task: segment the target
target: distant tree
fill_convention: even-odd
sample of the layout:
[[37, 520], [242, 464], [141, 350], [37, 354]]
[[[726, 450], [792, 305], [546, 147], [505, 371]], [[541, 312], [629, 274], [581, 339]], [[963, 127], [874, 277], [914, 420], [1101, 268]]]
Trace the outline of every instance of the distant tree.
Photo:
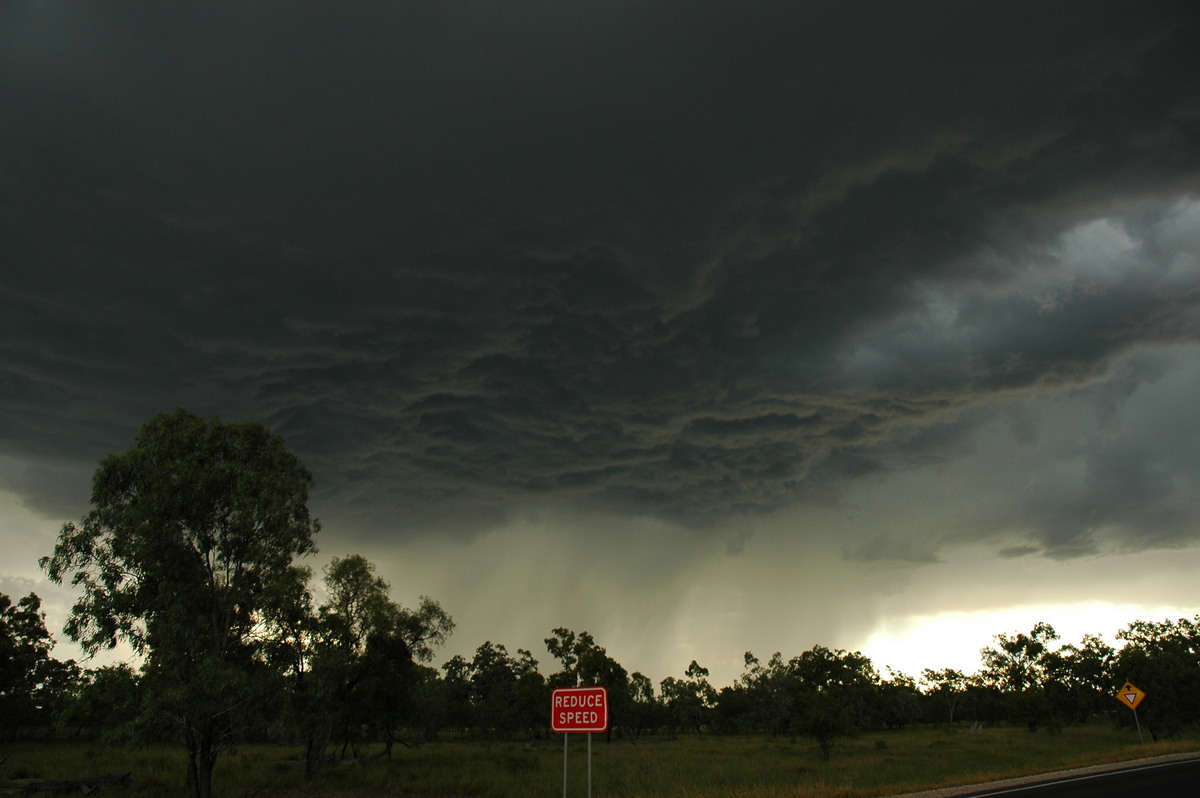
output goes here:
[[433, 659], [436, 649], [445, 643], [455, 628], [454, 621], [438, 602], [427, 596], [421, 596], [419, 605], [415, 610], [402, 607], [398, 607], [395, 619], [396, 625], [395, 631], [405, 643], [416, 661], [426, 664]]
[[60, 723], [78, 735], [85, 730], [102, 733], [112, 737], [120, 737], [127, 731], [126, 726], [136, 720], [141, 711], [142, 695], [139, 676], [128, 664], [120, 663], [82, 671], [77, 679], [60, 716]]
[[[1200, 615], [1192, 619], [1165, 620], [1161, 622], [1136, 621], [1117, 633], [1117, 638], [1126, 642], [1117, 658], [1110, 696], [1125, 681], [1131, 681], [1148, 695], [1137, 710], [1142, 725], [1151, 732], [1153, 739], [1175, 736], [1190, 726], [1195, 726], [1200, 718]], [[1129, 712], [1120, 716], [1124, 722], [1129, 722]]]
[[[742, 695], [730, 694], [728, 698], [741, 704], [743, 708], [738, 714], [737, 723], [740, 728], [766, 730], [774, 736], [789, 733], [794, 713], [793, 692], [789, 685], [791, 678], [791, 663], [785, 663], [780, 652], [774, 652], [765, 665], [748, 650], [744, 655], [744, 671], [735, 687]], [[731, 715], [736, 711], [731, 706], [728, 711]]]
[[73, 660], [60, 661], [54, 658], [48, 658], [39, 677], [38, 693], [39, 725], [57, 731], [65, 727], [64, 719], [85, 678], [85, 671]]
[[[547, 722], [549, 698], [545, 680], [537, 669], [537, 661], [528, 650], [519, 649], [515, 656], [509, 654], [505, 646], [487, 641], [478, 647], [464, 674], [470, 688], [468, 698], [472, 707], [472, 724], [478, 731], [496, 739], [509, 739], [516, 730], [521, 730], [532, 738]], [[457, 668], [448, 668], [448, 676]]]
[[0, 593], [0, 719], [11, 738], [16, 739], [22, 727], [45, 723], [47, 719], [42, 711], [46, 698], [46, 681], [53, 662], [50, 656], [53, 641], [45, 626], [40, 597], [33, 592], [14, 603], [10, 597]]
[[[335, 734], [346, 729], [351, 713], [351, 695], [365, 674], [360, 662], [364, 658], [369, 631], [379, 619], [388, 600], [386, 583], [375, 575], [373, 566], [359, 555], [345, 558], [333, 558], [324, 570], [324, 583], [329, 601], [313, 614], [300, 614], [298, 629], [288, 636], [299, 649], [293, 659], [292, 722], [302, 731], [304, 746], [305, 776], [311, 779], [322, 769]], [[305, 586], [303, 608], [311, 610], [311, 597]]]
[[913, 723], [920, 714], [916, 685], [907, 677], [897, 674], [885, 682], [880, 680], [870, 660], [860, 653], [816, 647], [785, 662], [778, 651], [764, 664], [750, 652], [744, 653], [745, 669], [737, 684], [720, 692], [716, 714], [729, 728], [769, 730], [773, 735], [793, 733], [809, 736], [816, 742], [822, 759], [829, 760], [837, 740], [854, 735], [864, 728]]
[[593, 636], [586, 631], [577, 633], [562, 626], [552, 630], [552, 635], [544, 640], [547, 650], [561, 664], [561, 670], [551, 676], [549, 680], [552, 687], [574, 687], [582, 684], [580, 671], [578, 665], [582, 656], [596, 646]]
[[1043, 688], [1050, 711], [1053, 727], [1085, 722], [1095, 713], [1111, 711], [1114, 706], [1112, 699], [1113, 677], [1112, 669], [1116, 658], [1115, 650], [1103, 640], [1095, 635], [1085, 635], [1079, 645], [1069, 644], [1047, 653], [1043, 660]]
[[548, 728], [547, 708], [550, 702], [549, 690], [546, 679], [538, 670], [538, 662], [529, 650], [519, 648], [514, 663], [514, 671], [517, 677], [516, 692], [516, 716], [519, 727], [528, 732], [530, 739], [536, 738]]
[[196, 798], [209, 798], [212, 792], [212, 772], [220, 752], [233, 742], [251, 721], [250, 709], [267, 694], [267, 653], [276, 631], [265, 623], [274, 600], [294, 592], [298, 574], [292, 560], [316, 551], [312, 538], [319, 528], [306, 509], [311, 476], [280, 438], [259, 424], [204, 419], [181, 409], [147, 420], [129, 451], [104, 458], [94, 474], [90, 513], [79, 524], [65, 523], [52, 556], [39, 561], [53, 582], [68, 579], [83, 591], [67, 622], [65, 632], [91, 654], [125, 640], [145, 656], [143, 721], [168, 728], [186, 748], [188, 793]]
[[870, 660], [860, 653], [829, 649], [818, 645], [788, 663], [789, 685], [792, 694], [796, 731], [814, 738], [823, 760], [828, 761], [835, 743], [839, 738], [855, 736], [861, 730], [878, 721], [878, 677]]
[[1096, 635], [1084, 635], [1079, 645], [1073, 645], [1059, 652], [1065, 664], [1066, 677], [1082, 694], [1089, 713], [1110, 709], [1112, 694], [1116, 679], [1114, 672], [1117, 660], [1117, 653], [1113, 647]]
[[414, 660], [430, 660], [433, 646], [443, 641], [453, 628], [453, 622], [435, 601], [423, 596], [420, 610], [411, 611], [390, 600], [390, 585], [376, 573], [375, 566], [359, 554], [333, 559], [325, 569], [324, 582], [327, 598], [294, 639], [300, 653], [293, 658], [296, 711], [305, 735], [306, 774], [312, 778], [323, 766], [335, 732], [341, 735], [343, 756], [347, 748], [357, 744], [357, 731], [370, 726], [380, 733], [390, 754], [397, 724], [409, 706], [409, 690], [419, 677]]
[[445, 710], [446, 721], [452, 729], [456, 730], [463, 736], [478, 723], [474, 695], [474, 687], [471, 681], [471, 663], [461, 655], [455, 654], [440, 667], [444, 674], [439, 683], [442, 704]]
[[362, 692], [367, 710], [367, 723], [384, 742], [386, 754], [390, 759], [399, 728], [408, 724], [427, 729], [433, 717], [428, 697], [422, 693], [430, 688], [429, 676], [436, 678], [436, 672], [426, 666], [434, 657], [435, 649], [443, 644], [454, 628], [454, 622], [438, 603], [427, 596], [422, 596], [416, 611], [394, 603], [388, 617], [389, 626], [379, 629], [368, 641], [368, 668]]
[[625, 730], [633, 720], [633, 699], [631, 694], [628, 672], [602, 647], [596, 646], [583, 655], [580, 662], [580, 677], [583, 684], [605, 686], [608, 697], [609, 723], [606, 733], [606, 740], [611, 743], [615, 729]]
[[991, 679], [978, 672], [966, 677], [964, 685], [965, 688], [961, 703], [961, 717], [965, 720], [970, 720], [974, 724], [996, 723], [1004, 721], [1006, 717], [1005, 695]]
[[469, 680], [472, 687], [472, 701], [476, 709], [477, 727], [498, 739], [507, 739], [518, 723], [517, 698], [517, 664], [502, 644], [493, 644], [488, 641], [478, 647], [471, 662]]
[[657, 699], [654, 693], [654, 687], [650, 678], [639, 672], [633, 672], [629, 678], [629, 685], [631, 704], [628, 724], [635, 742], [639, 739], [648, 731], [660, 725], [662, 705]]
[[441, 730], [454, 725], [451, 721], [451, 710], [438, 669], [418, 663], [411, 688], [407, 707], [409, 728], [421, 735], [413, 743], [435, 741]]
[[1031, 732], [1054, 720], [1053, 709], [1046, 693], [1045, 684], [1052, 653], [1048, 644], [1059, 637], [1051, 625], [1039, 621], [1028, 635], [1021, 633], [1014, 635], [1000, 634], [995, 636], [995, 646], [980, 650], [984, 668], [982, 675], [986, 681], [1004, 693], [1005, 711], [1009, 719], [1025, 724]]
[[576, 632], [560, 627], [551, 632], [552, 636], [545, 638], [547, 652], [563, 666], [563, 670], [553, 673], [546, 681], [553, 688], [571, 688], [575, 686], [601, 686], [608, 691], [608, 722], [607, 741], [612, 742], [613, 728], [629, 728], [634, 722], [634, 698], [630, 692], [629, 673], [586, 631]]
[[884, 726], [890, 729], [916, 725], [922, 717], [920, 694], [915, 680], [902, 673], [890, 672], [889, 678], [881, 679], [878, 684], [880, 709], [881, 713], [880, 719]]
[[943, 712], [947, 724], [953, 724], [956, 719], [956, 710], [964, 697], [966, 685], [966, 677], [961, 671], [950, 668], [945, 668], [940, 670], [924, 669], [922, 676], [922, 682], [926, 696], [934, 700], [936, 704]]
[[1019, 694], [1030, 688], [1040, 686], [1044, 673], [1044, 658], [1048, 651], [1049, 642], [1058, 639], [1058, 635], [1050, 624], [1038, 622], [1029, 634], [1019, 633], [1013, 636], [1002, 634], [994, 636], [995, 645], [981, 650], [985, 676], [993, 683], [1006, 692]]
[[831, 759], [834, 746], [839, 739], [856, 735], [860, 731], [852, 720], [850, 709], [839, 701], [835, 693], [823, 691], [813, 691], [805, 695], [796, 717], [795, 725], [798, 732], [811, 738], [816, 742], [822, 760], [827, 762]]
[[667, 708], [673, 727], [689, 728], [696, 733], [700, 733], [705, 723], [708, 711], [715, 705], [718, 694], [708, 681], [709, 671], [693, 660], [685, 672], [684, 679], [668, 677], [659, 684], [663, 701]]
[[613, 727], [628, 726], [633, 705], [630, 689], [628, 672], [599, 645], [588, 631], [576, 632], [560, 627], [552, 630], [552, 636], [544, 640], [549, 653], [561, 663], [562, 670], [550, 676], [548, 680], [551, 687], [591, 686], [604, 686], [608, 692], [609, 714], [609, 726], [606, 738], [611, 741]]

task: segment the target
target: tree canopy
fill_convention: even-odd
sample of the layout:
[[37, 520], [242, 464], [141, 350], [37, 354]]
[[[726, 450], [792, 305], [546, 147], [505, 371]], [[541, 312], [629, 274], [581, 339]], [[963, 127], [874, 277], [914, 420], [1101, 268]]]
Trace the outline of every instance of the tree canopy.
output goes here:
[[211, 771], [218, 752], [232, 741], [240, 727], [239, 716], [250, 709], [260, 690], [254, 679], [263, 643], [273, 632], [264, 624], [272, 600], [295, 592], [286, 586], [301, 577], [292, 560], [315, 551], [313, 536], [319, 529], [306, 507], [312, 475], [286, 447], [282, 439], [257, 423], [225, 423], [180, 410], [151, 417], [142, 427], [131, 450], [104, 458], [94, 474], [90, 513], [78, 524], [64, 524], [53, 554], [40, 562], [52, 581], [68, 579], [82, 591], [64, 630], [90, 654], [124, 639], [145, 656], [144, 678], [151, 697], [146, 721], [170, 723], [188, 750], [188, 781], [193, 795], [205, 798], [211, 793]]
[[53, 662], [49, 655], [53, 641], [45, 627], [40, 598], [33, 592], [14, 603], [9, 596], [0, 593], [0, 720], [14, 736], [18, 733], [20, 726], [34, 720]]

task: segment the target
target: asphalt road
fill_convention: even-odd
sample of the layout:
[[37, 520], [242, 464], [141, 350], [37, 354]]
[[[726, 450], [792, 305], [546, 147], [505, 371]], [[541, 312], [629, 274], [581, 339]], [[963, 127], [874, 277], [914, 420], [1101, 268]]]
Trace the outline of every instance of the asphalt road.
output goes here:
[[1153, 759], [1007, 781], [914, 794], [911, 798], [982, 798], [986, 796], [1012, 796], [1016, 798], [1126, 798], [1130, 796], [1152, 796], [1156, 798], [1194, 798], [1200, 794], [1200, 755], [1187, 755]]

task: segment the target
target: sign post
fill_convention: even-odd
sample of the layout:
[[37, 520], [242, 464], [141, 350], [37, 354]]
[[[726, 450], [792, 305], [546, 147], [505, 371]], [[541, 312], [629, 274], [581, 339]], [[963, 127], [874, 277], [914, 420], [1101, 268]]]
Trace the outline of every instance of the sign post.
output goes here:
[[563, 798], [567, 795], [568, 733], [588, 733], [588, 798], [592, 796], [591, 761], [591, 733], [607, 731], [608, 725], [608, 700], [606, 688], [602, 686], [590, 687], [558, 688], [551, 693], [551, 731], [564, 734], [564, 759]]
[[1137, 714], [1137, 708], [1146, 696], [1146, 693], [1131, 683], [1127, 681], [1120, 690], [1117, 695], [1118, 700], [1125, 706], [1129, 707], [1133, 711], [1140, 741], [1144, 745], [1144, 740]]

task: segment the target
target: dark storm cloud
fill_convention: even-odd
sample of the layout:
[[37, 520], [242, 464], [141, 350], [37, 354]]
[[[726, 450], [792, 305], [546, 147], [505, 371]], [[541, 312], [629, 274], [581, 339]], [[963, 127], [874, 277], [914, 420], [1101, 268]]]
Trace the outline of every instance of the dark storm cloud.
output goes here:
[[[382, 4], [349, 9], [299, 4], [140, 8], [9, 3], [0, 12], [4, 256], [0, 447], [26, 463], [87, 462], [127, 445], [144, 417], [171, 406], [270, 423], [317, 473], [321, 501], [338, 518], [385, 529], [483, 528], [520, 505], [573, 505], [703, 524], [833, 495], [840, 483], [864, 474], [953, 460], [985, 406], [1097, 381], [1134, 348], [1196, 342], [1200, 275], [1175, 268], [1193, 228], [1167, 229], [1181, 197], [1200, 188], [1200, 70], [1196, 69], [1197, 12], [1190, 4], [853, 4], [817, 8], [793, 4]], [[1129, 488], [1088, 511], [1115, 522], [1165, 496], [1156, 468], [1097, 453], [1091, 462], [1097, 489], [1116, 480]], [[1092, 275], [1086, 245], [1107, 235], [1132, 242], [1128, 257]], [[849, 554], [921, 561], [934, 556], [922, 545], [880, 543]], [[1036, 511], [1048, 530], [1080, 522], [1080, 506], [1060, 502]], [[35, 507], [50, 504], [50, 484], [5, 476]]]

